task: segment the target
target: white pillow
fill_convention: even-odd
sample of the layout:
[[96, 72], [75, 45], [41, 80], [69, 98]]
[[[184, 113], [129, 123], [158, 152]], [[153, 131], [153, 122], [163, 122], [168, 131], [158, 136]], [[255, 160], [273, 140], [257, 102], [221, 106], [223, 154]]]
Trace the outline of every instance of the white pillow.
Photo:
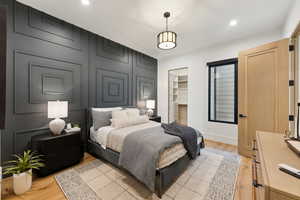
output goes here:
[[131, 118], [135, 118], [140, 116], [140, 110], [136, 108], [128, 108], [126, 109], [128, 117]]
[[130, 126], [129, 122], [128, 124], [128, 119], [126, 118], [121, 119], [123, 118], [112, 118], [111, 121], [112, 122], [111, 125], [113, 128], [122, 128]]
[[109, 108], [92, 108], [92, 110], [99, 111], [100, 112], [104, 112], [116, 110], [122, 110], [122, 107], [111, 107]]
[[125, 110], [113, 110], [112, 113], [112, 119], [127, 119], [128, 118], [127, 111]]
[[134, 118], [115, 118], [111, 119], [111, 126], [114, 128], [122, 128], [131, 126], [141, 124], [150, 122], [149, 121], [149, 120], [148, 116], [144, 115], [143, 116], [139, 116]]
[[130, 122], [127, 122], [131, 125], [136, 125], [146, 123], [150, 122], [149, 121], [149, 117], [145, 115], [141, 115], [143, 116], [133, 117], [135, 118], [129, 118], [128, 121]]

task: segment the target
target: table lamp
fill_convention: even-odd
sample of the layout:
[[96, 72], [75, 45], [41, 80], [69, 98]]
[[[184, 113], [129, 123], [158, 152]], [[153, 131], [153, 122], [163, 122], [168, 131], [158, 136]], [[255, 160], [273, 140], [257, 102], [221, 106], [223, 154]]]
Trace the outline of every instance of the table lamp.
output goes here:
[[58, 135], [61, 134], [61, 133], [65, 127], [65, 121], [59, 118], [64, 118], [68, 117], [68, 101], [48, 101], [48, 118], [53, 119], [54, 117], [54, 120], [50, 121], [49, 126], [49, 127], [51, 131], [54, 135]]
[[150, 118], [152, 116], [154, 112], [153, 113], [153, 109], [155, 109], [155, 100], [147, 100], [146, 103], [146, 108], [148, 108], [147, 113]]

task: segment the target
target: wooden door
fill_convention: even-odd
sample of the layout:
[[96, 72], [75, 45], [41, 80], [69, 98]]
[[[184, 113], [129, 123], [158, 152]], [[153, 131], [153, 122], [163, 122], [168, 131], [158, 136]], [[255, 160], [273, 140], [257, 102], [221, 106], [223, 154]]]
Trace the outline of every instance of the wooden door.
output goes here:
[[285, 39], [241, 52], [239, 55], [238, 80], [238, 108], [239, 112], [238, 127], [238, 149], [240, 154], [246, 156], [252, 156], [252, 142], [255, 137], [256, 130], [285, 133], [283, 132], [288, 129], [289, 101], [288, 81], [289, 79], [288, 50], [289, 40]]

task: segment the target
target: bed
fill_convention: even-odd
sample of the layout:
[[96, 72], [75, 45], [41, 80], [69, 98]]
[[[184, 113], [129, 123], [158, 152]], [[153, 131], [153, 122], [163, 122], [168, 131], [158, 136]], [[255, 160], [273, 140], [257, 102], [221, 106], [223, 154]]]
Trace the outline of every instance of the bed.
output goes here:
[[[120, 167], [119, 164], [120, 153], [122, 150], [122, 146], [126, 137], [134, 132], [156, 127], [162, 124], [153, 121], [128, 127], [120, 128], [115, 129], [110, 126], [104, 126], [96, 130], [94, 129], [91, 117], [89, 117], [89, 124], [88, 122], [90, 128], [88, 132], [88, 152], [98, 158], [103, 159], [109, 162], [118, 167]], [[174, 145], [171, 147], [164, 150], [160, 155], [159, 161], [156, 166], [155, 187], [155, 192], [157, 196], [161, 198], [162, 194], [167, 190], [181, 173], [188, 167], [190, 160], [184, 147], [182, 143]], [[197, 150], [199, 156], [202, 143], [200, 136], [197, 142], [198, 145]]]

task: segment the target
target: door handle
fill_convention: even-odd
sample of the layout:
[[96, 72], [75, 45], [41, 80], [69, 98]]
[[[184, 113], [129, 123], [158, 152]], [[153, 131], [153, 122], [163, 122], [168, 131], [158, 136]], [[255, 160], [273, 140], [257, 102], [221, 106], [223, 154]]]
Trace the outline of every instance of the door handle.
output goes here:
[[239, 117], [242, 118], [246, 118], [248, 116], [241, 114], [239, 114]]

